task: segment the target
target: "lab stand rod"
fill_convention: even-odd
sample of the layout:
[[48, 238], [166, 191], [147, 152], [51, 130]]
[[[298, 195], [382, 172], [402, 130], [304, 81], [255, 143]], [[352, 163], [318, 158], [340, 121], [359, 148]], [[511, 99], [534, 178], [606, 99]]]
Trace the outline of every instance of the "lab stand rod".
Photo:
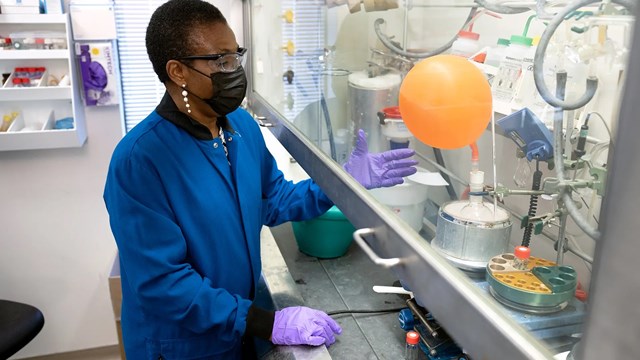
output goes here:
[[426, 328], [430, 335], [435, 338], [438, 337], [438, 332], [434, 329], [418, 307], [415, 298], [410, 298], [406, 303], [409, 308], [420, 321], [422, 325]]
[[[557, 265], [562, 265], [564, 262], [565, 237], [565, 234], [568, 214], [564, 211], [561, 211], [560, 220], [557, 243], [557, 257], [556, 261]], [[558, 202], [561, 203], [561, 200]]]

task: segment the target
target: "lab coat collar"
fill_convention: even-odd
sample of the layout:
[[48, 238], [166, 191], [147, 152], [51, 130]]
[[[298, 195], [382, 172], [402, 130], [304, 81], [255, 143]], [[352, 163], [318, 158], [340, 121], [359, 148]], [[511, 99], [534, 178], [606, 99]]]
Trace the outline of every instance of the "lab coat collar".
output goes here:
[[[161, 101], [156, 108], [157, 113], [177, 126], [183, 129], [196, 138], [200, 140], [212, 140], [213, 136], [208, 128], [180, 111], [169, 94], [166, 91]], [[227, 118], [225, 116], [218, 118], [218, 123], [221, 124], [222, 128], [233, 133]]]

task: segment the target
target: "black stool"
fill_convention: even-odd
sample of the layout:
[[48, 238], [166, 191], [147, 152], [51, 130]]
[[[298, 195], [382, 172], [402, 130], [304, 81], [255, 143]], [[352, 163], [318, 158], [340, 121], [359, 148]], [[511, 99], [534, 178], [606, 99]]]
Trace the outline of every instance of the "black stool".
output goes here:
[[0, 359], [7, 359], [28, 344], [40, 331], [44, 324], [44, 318], [42, 312], [38, 309], [30, 305], [6, 300], [0, 300]]

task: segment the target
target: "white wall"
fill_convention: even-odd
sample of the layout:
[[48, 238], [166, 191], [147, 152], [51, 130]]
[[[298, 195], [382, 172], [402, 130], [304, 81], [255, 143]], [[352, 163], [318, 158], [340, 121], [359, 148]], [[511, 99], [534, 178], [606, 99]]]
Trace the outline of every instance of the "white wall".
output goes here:
[[105, 176], [111, 153], [122, 133], [118, 107], [86, 109], [88, 140], [82, 148], [72, 149], [40, 150], [0, 152], [0, 216], [2, 227], [0, 241], [0, 298], [31, 304], [37, 307], [44, 313], [45, 323], [43, 330], [33, 341], [14, 357], [19, 358], [109, 345], [117, 343], [107, 283], [108, 275], [116, 250], [109, 228], [107, 215], [102, 199]]

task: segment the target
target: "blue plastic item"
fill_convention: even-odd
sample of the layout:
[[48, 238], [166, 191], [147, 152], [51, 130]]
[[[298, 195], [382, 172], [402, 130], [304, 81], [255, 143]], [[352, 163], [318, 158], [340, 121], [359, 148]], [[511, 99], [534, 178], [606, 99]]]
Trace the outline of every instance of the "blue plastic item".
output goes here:
[[553, 156], [553, 138], [551, 132], [537, 116], [528, 108], [524, 108], [516, 112], [497, 121], [497, 125], [503, 130], [506, 136], [510, 137], [525, 154], [529, 161], [536, 159], [540, 161], [546, 161]]
[[74, 121], [72, 117], [69, 117], [57, 120], [56, 120], [54, 124], [53, 129], [73, 129], [74, 127]]
[[398, 315], [398, 319], [400, 324], [400, 326], [403, 330], [408, 331], [412, 330], [414, 328], [415, 322], [414, 316], [409, 308], [405, 308], [400, 311]]

